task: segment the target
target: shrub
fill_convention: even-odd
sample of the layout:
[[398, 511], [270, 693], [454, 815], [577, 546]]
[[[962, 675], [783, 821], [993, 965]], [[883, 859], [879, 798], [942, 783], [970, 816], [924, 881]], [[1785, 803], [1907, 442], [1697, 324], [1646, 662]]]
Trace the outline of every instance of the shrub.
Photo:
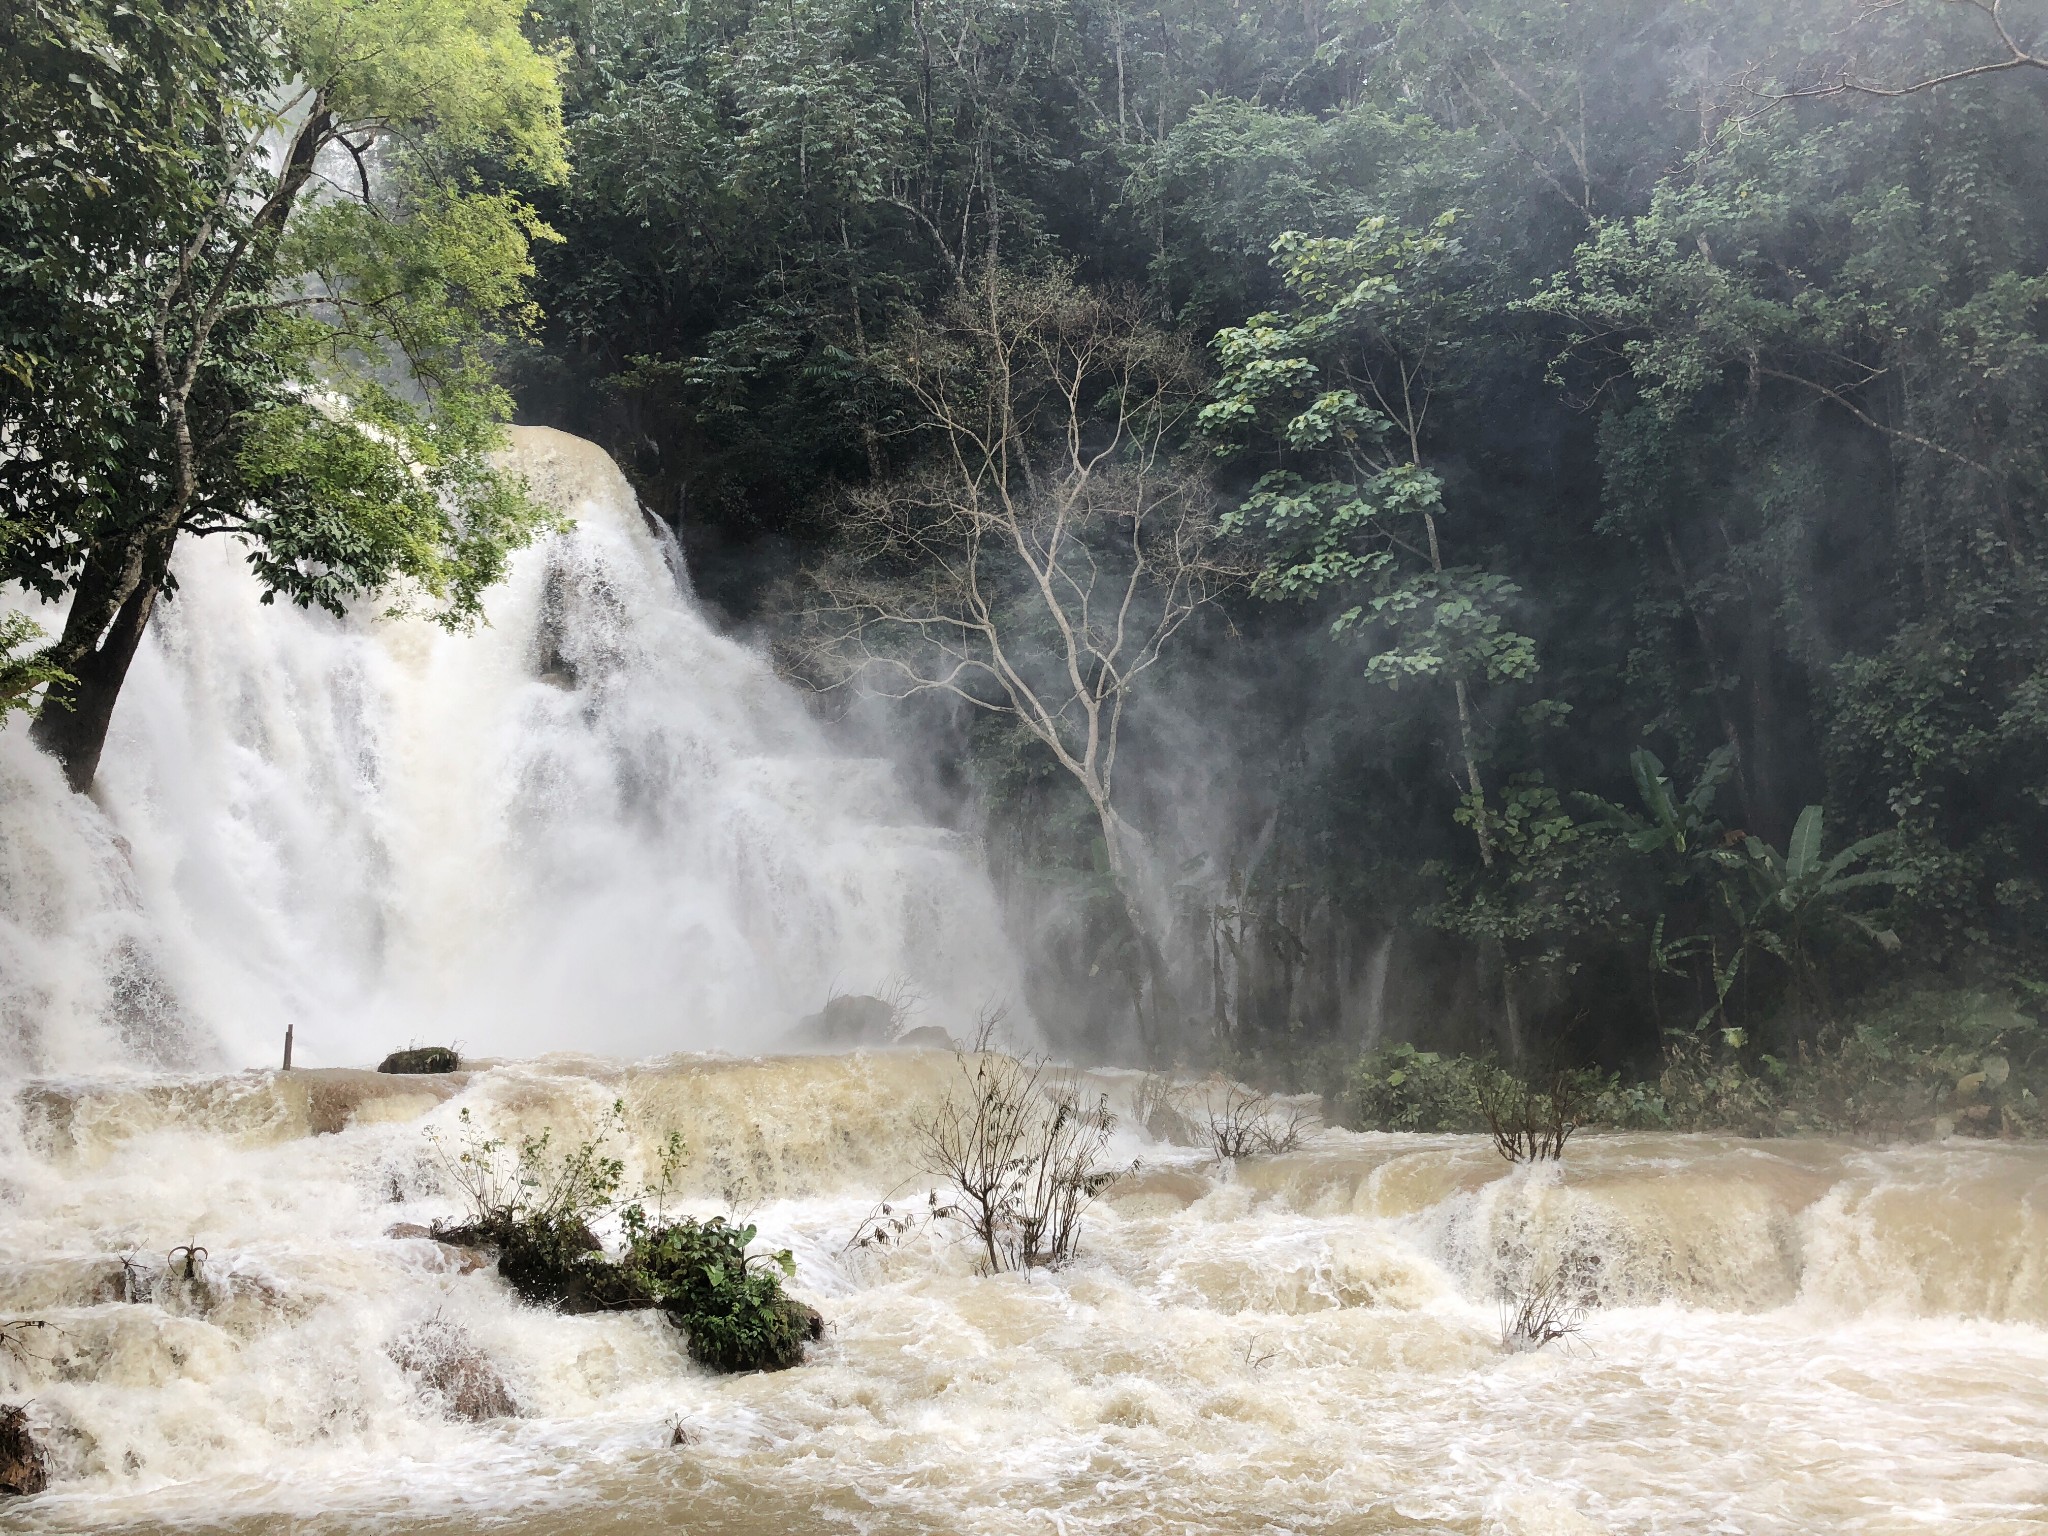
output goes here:
[[[660, 1308], [687, 1333], [691, 1357], [724, 1371], [781, 1369], [801, 1362], [803, 1342], [821, 1337], [823, 1321], [815, 1311], [783, 1293], [782, 1283], [796, 1268], [788, 1250], [763, 1259], [746, 1254], [757, 1229], [733, 1227], [721, 1217], [668, 1219], [661, 1209], [686, 1154], [681, 1135], [672, 1131], [662, 1145], [658, 1182], [630, 1204], [618, 1205], [625, 1164], [606, 1148], [626, 1128], [625, 1106], [616, 1101], [593, 1137], [564, 1153], [553, 1151], [551, 1131], [522, 1139], [516, 1149], [477, 1130], [465, 1109], [453, 1148], [429, 1131], [451, 1180], [469, 1207], [466, 1222], [432, 1228], [441, 1241], [495, 1249], [499, 1273], [525, 1301], [570, 1313]], [[591, 1228], [616, 1211], [624, 1232], [624, 1252], [614, 1260]]]
[[1584, 1108], [1574, 1073], [1553, 1072], [1542, 1088], [1502, 1072], [1481, 1087], [1481, 1106], [1496, 1150], [1510, 1163], [1561, 1161], [1566, 1143], [1579, 1125]]
[[2048, 1028], [1998, 995], [1969, 991], [1905, 991], [1874, 1001], [1861, 1021], [1779, 1056], [1757, 1050], [1740, 1028], [1706, 1030], [1674, 1039], [1655, 1079], [1630, 1081], [1591, 1069], [1568, 1073], [1544, 1090], [1533, 1092], [1490, 1061], [1395, 1046], [1362, 1057], [1351, 1074], [1351, 1104], [1363, 1128], [1409, 1131], [1504, 1130], [1527, 1151], [1529, 1130], [1543, 1131], [1545, 1117], [1527, 1111], [1561, 1085], [1572, 1113], [1548, 1117], [1586, 1127], [1730, 1132], [1752, 1136], [1810, 1133], [1865, 1136], [2037, 1136], [2048, 1132]]
[[1565, 1270], [1561, 1266], [1542, 1279], [1533, 1278], [1521, 1289], [1504, 1292], [1500, 1300], [1500, 1341], [1504, 1353], [1531, 1352], [1579, 1333], [1586, 1308]]
[[1210, 1097], [1206, 1105], [1206, 1129], [1204, 1137], [1218, 1162], [1260, 1155], [1273, 1155], [1292, 1150], [1299, 1144], [1306, 1118], [1300, 1110], [1281, 1111], [1268, 1096], [1239, 1084], [1229, 1083], [1220, 1101]]
[[1389, 1131], [1470, 1133], [1486, 1130], [1485, 1095], [1495, 1090], [1505, 1074], [1489, 1060], [1443, 1055], [1402, 1043], [1371, 1053], [1360, 1061], [1352, 1074], [1352, 1094], [1360, 1128]]
[[823, 1319], [782, 1292], [782, 1279], [795, 1276], [795, 1262], [788, 1249], [769, 1256], [749, 1256], [747, 1248], [757, 1234], [754, 1226], [734, 1227], [718, 1216], [702, 1222], [688, 1218], [670, 1222], [648, 1218], [637, 1204], [625, 1210], [626, 1252], [617, 1266], [635, 1290], [669, 1313], [687, 1331], [691, 1357], [720, 1370], [779, 1369], [800, 1363], [804, 1342], [820, 1337]]
[[963, 1083], [919, 1128], [924, 1171], [947, 1181], [956, 1193], [942, 1208], [934, 1197], [933, 1210], [964, 1224], [983, 1248], [986, 1272], [1062, 1267], [1075, 1255], [1084, 1211], [1121, 1172], [1099, 1161], [1116, 1122], [1105, 1097], [1085, 1106], [1071, 1077], [997, 1052], [958, 1057]]

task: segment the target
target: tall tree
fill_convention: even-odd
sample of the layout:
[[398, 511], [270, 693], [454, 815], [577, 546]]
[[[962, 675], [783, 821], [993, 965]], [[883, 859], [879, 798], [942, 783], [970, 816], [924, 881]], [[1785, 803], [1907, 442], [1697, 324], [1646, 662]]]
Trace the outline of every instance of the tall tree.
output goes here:
[[1078, 288], [1062, 277], [1016, 278], [989, 264], [975, 288], [952, 297], [931, 320], [910, 320], [891, 339], [892, 373], [913, 402], [910, 414], [934, 448], [926, 468], [850, 492], [841, 515], [841, 548], [813, 572], [811, 659], [825, 676], [896, 696], [937, 692], [1013, 720], [1047, 750], [1094, 810], [1106, 860], [1140, 951], [1140, 1019], [1157, 1044], [1173, 992], [1165, 950], [1165, 919], [1143, 835], [1125, 819], [1115, 788], [1124, 724], [1135, 693], [1188, 622], [1239, 575], [1218, 541], [1212, 497], [1180, 449], [1199, 394], [1197, 361], [1184, 342], [1145, 323], [1133, 299]]
[[483, 155], [541, 182], [565, 175], [555, 62], [522, 35], [520, 8], [503, 0], [296, 0], [247, 8], [206, 0], [138, 7], [101, 0], [36, 0], [4, 49], [10, 107], [0, 148], [0, 205], [12, 227], [0, 279], [0, 429], [13, 449], [0, 466], [0, 515], [16, 526], [3, 575], [70, 604], [62, 632], [42, 660], [76, 679], [33, 728], [79, 790], [91, 785], [118, 694], [157, 599], [173, 587], [172, 554], [181, 536], [227, 533], [243, 538], [268, 595], [339, 610], [350, 597], [400, 583], [399, 599], [460, 625], [544, 514], [487, 461], [510, 404], [492, 376], [488, 353], [504, 330], [528, 324], [529, 245], [548, 231], [515, 193], [481, 187], [469, 167]]

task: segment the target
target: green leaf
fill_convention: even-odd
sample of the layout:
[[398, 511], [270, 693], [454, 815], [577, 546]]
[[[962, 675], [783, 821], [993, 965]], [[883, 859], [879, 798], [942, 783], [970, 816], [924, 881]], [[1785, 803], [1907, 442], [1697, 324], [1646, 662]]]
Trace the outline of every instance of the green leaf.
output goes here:
[[1801, 813], [1792, 832], [1785, 861], [1785, 874], [1788, 882], [1798, 883], [1819, 867], [1823, 830], [1823, 811], [1820, 805], [1808, 805]]

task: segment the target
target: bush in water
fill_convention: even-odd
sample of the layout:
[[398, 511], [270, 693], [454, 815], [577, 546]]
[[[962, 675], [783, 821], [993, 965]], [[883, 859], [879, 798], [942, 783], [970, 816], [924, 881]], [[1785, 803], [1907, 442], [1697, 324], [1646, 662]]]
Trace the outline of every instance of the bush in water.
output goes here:
[[1586, 1113], [1574, 1074], [1555, 1070], [1541, 1086], [1504, 1073], [1496, 1075], [1491, 1085], [1481, 1092], [1482, 1108], [1494, 1145], [1503, 1158], [1512, 1163], [1561, 1160], [1566, 1144]]
[[1293, 1150], [1299, 1144], [1308, 1117], [1299, 1110], [1282, 1111], [1265, 1094], [1236, 1083], [1228, 1083], [1220, 1101], [1211, 1096], [1205, 1104], [1207, 1125], [1201, 1137], [1218, 1163], [1262, 1155], [1275, 1155]]
[[1578, 1334], [1587, 1308], [1562, 1266], [1543, 1277], [1532, 1276], [1522, 1288], [1504, 1291], [1500, 1298], [1500, 1346], [1506, 1354], [1531, 1352]]
[[455, 1049], [441, 1046], [412, 1047], [390, 1053], [379, 1065], [378, 1072], [389, 1074], [416, 1075], [450, 1073], [461, 1069], [461, 1057]]
[[[687, 1153], [680, 1133], [670, 1132], [662, 1145], [658, 1180], [638, 1201], [618, 1206], [626, 1165], [606, 1150], [627, 1124], [623, 1101], [614, 1103], [595, 1135], [563, 1154], [553, 1151], [551, 1131], [510, 1144], [483, 1134], [464, 1110], [455, 1148], [429, 1133], [451, 1179], [469, 1206], [467, 1221], [432, 1228], [440, 1241], [495, 1250], [500, 1274], [525, 1301], [573, 1313], [659, 1308], [687, 1333], [691, 1357], [724, 1371], [775, 1370], [801, 1363], [803, 1343], [823, 1335], [822, 1317], [781, 1289], [796, 1267], [788, 1250], [765, 1258], [746, 1254], [756, 1229], [733, 1227], [721, 1217], [667, 1219], [659, 1210]], [[624, 1252], [616, 1259], [607, 1254], [591, 1226], [616, 1210], [625, 1232]]]
[[781, 1369], [801, 1363], [803, 1344], [822, 1335], [822, 1317], [782, 1291], [782, 1280], [795, 1274], [794, 1258], [787, 1249], [768, 1256], [749, 1256], [746, 1250], [756, 1235], [754, 1226], [734, 1227], [720, 1217], [666, 1221], [648, 1218], [637, 1204], [624, 1211], [627, 1249], [617, 1267], [633, 1291], [669, 1313], [687, 1331], [692, 1358], [721, 1370]]
[[964, 1082], [918, 1127], [924, 1171], [947, 1181], [956, 1193], [942, 1208], [934, 1197], [933, 1214], [963, 1222], [982, 1246], [987, 1273], [1063, 1266], [1075, 1255], [1084, 1210], [1124, 1171], [1099, 1162], [1115, 1123], [1105, 1095], [1093, 1106], [1085, 1105], [1071, 1076], [996, 1052], [981, 1051], [957, 1057]]

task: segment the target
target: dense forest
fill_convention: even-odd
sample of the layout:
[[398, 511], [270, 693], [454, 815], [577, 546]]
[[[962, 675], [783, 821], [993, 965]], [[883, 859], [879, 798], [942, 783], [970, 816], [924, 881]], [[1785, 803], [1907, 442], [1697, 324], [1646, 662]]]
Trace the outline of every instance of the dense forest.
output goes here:
[[[985, 838], [1048, 1039], [1074, 1053], [1274, 1070], [1388, 1041], [1646, 1071], [1675, 1051], [1735, 1065], [1827, 1051], [1875, 1001], [1927, 986], [2030, 1004], [2042, 997], [2048, 744], [2048, 8], [2032, 0], [1820, 0], [1802, 7], [1667, 0], [1362, 0], [1257, 6], [1208, 0], [543, 0], [524, 15], [493, 4], [458, 80], [434, 69], [459, 7], [388, 6], [398, 47], [327, 59], [316, 24], [280, 59], [240, 20], [164, 1], [157, 83], [21, 99], [9, 217], [63, 225], [20, 167], [41, 162], [163, 205], [156, 247], [116, 219], [93, 248], [156, 275], [182, 218], [198, 273], [155, 325], [191, 342], [190, 409], [216, 412], [219, 470], [145, 518], [84, 513], [62, 460], [107, 384], [108, 310], [61, 302], [90, 283], [67, 225], [8, 273], [9, 440], [51, 445], [8, 462], [9, 578], [149, 612], [177, 529], [254, 538], [264, 579], [289, 600], [323, 603], [407, 575], [459, 620], [539, 517], [480, 458], [504, 411], [602, 442], [683, 542], [700, 595], [902, 762], [930, 810]], [[202, 91], [167, 135], [203, 148], [107, 170], [66, 168], [67, 114], [165, 118], [179, 70], [340, 102], [276, 172], [227, 152], [261, 137]], [[33, 653], [16, 627], [10, 687], [92, 690], [90, 641]], [[336, 434], [306, 399], [351, 358], [382, 435]], [[92, 461], [105, 484], [172, 484], [168, 428]], [[45, 53], [80, 65], [98, 9], [44, 0]], [[431, 298], [303, 307], [293, 272], [360, 296], [395, 272]], [[367, 476], [383, 508], [366, 539], [343, 505]], [[396, 443], [439, 476], [431, 495], [383, 450]], [[560, 67], [560, 121], [536, 80]]]
[[1677, 0], [1396, 0], [1288, 5], [941, 0], [555, 1], [531, 24], [566, 37], [571, 180], [535, 200], [563, 240], [538, 254], [539, 338], [510, 361], [522, 412], [604, 441], [683, 538], [701, 591], [815, 682], [910, 696], [891, 728], [963, 767], [931, 788], [969, 796], [1033, 963], [1043, 1024], [1071, 1047], [1184, 1059], [1250, 1059], [1372, 1037], [1644, 1066], [1674, 1039], [1753, 1053], [1818, 1048], [1871, 992], [1918, 978], [2032, 991], [2040, 970], [2048, 800], [2048, 504], [2048, 21], [2041, 6], [1971, 0], [1728, 7]]

